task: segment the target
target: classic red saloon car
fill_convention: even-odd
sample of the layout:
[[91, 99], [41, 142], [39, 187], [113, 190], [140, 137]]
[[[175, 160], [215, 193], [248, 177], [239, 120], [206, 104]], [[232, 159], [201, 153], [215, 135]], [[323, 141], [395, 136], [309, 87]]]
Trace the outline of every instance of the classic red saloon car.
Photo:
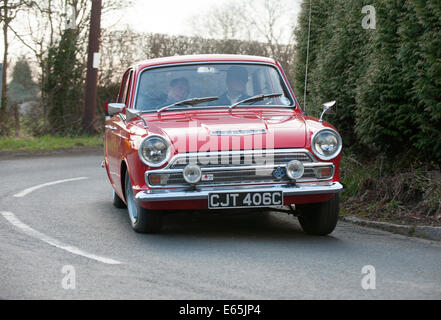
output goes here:
[[[113, 205], [121, 208], [127, 206], [132, 227], [135, 231], [151, 233], [161, 231], [163, 213], [181, 210], [238, 210], [242, 208], [290, 208], [307, 234], [326, 235], [333, 231], [338, 220], [339, 202], [338, 194], [343, 188], [339, 181], [339, 165], [342, 141], [334, 126], [303, 113], [280, 65], [272, 59], [262, 57], [234, 55], [196, 55], [163, 58], [144, 61], [129, 68], [124, 74], [117, 102], [108, 104], [108, 119], [105, 126], [105, 165], [113, 190]], [[324, 113], [336, 102], [324, 104]]]

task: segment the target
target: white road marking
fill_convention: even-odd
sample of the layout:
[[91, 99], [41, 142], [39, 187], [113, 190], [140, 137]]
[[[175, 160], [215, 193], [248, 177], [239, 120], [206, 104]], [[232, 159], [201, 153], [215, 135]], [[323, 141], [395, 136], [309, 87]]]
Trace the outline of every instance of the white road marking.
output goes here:
[[77, 177], [79, 178], [74, 178], [61, 180], [55, 181], [50, 182], [34, 186], [35, 187], [28, 188], [12, 196], [19, 197], [17, 198], [23, 197], [32, 192], [41, 188], [43, 188], [49, 186], [67, 182], [82, 180], [89, 179], [86, 177]]
[[22, 230], [25, 234], [43, 241], [53, 246], [64, 250], [76, 255], [82, 256], [91, 259], [95, 260], [102, 263], [109, 264], [121, 264], [121, 262], [112, 259], [99, 256], [83, 251], [76, 247], [65, 244], [32, 228], [19, 220], [13, 213], [9, 212], [0, 212], [1, 215], [13, 225], [18, 228]]

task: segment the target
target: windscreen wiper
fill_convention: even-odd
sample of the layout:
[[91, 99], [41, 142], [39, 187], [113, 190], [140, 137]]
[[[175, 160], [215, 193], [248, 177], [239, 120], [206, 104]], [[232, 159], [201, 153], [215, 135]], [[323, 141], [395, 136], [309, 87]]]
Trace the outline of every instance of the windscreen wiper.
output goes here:
[[283, 95], [282, 93], [273, 93], [271, 94], [267, 94], [257, 95], [237, 102], [228, 107], [230, 108], [228, 109], [232, 109], [241, 104], [247, 103], [260, 101], [269, 98], [274, 98], [279, 97]]
[[169, 105], [163, 107], [157, 110], [157, 113], [159, 113], [168, 109], [169, 108], [176, 106], [185, 105], [189, 105], [193, 106], [201, 103], [213, 101], [220, 99], [216, 96], [217, 97], [209, 97], [195, 98], [183, 100]]

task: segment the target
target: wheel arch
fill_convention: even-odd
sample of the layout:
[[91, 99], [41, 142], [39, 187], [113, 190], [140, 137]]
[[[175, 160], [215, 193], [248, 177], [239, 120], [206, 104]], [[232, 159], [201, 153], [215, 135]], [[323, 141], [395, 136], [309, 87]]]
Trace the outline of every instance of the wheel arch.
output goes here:
[[128, 168], [127, 161], [124, 157], [121, 162], [120, 176], [121, 182], [120, 180], [121, 186], [121, 191], [124, 199], [123, 199], [126, 203], [127, 204], [126, 198], [125, 185], [125, 178], [128, 173]]

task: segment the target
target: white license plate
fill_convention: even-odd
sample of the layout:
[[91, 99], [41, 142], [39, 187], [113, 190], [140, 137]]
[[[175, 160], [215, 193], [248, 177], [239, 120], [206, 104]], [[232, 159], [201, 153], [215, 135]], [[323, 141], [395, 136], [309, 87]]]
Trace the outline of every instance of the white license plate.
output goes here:
[[283, 205], [283, 191], [268, 191], [266, 192], [223, 192], [209, 193], [208, 201], [208, 205], [209, 209], [243, 208], [258, 207], [279, 206]]

